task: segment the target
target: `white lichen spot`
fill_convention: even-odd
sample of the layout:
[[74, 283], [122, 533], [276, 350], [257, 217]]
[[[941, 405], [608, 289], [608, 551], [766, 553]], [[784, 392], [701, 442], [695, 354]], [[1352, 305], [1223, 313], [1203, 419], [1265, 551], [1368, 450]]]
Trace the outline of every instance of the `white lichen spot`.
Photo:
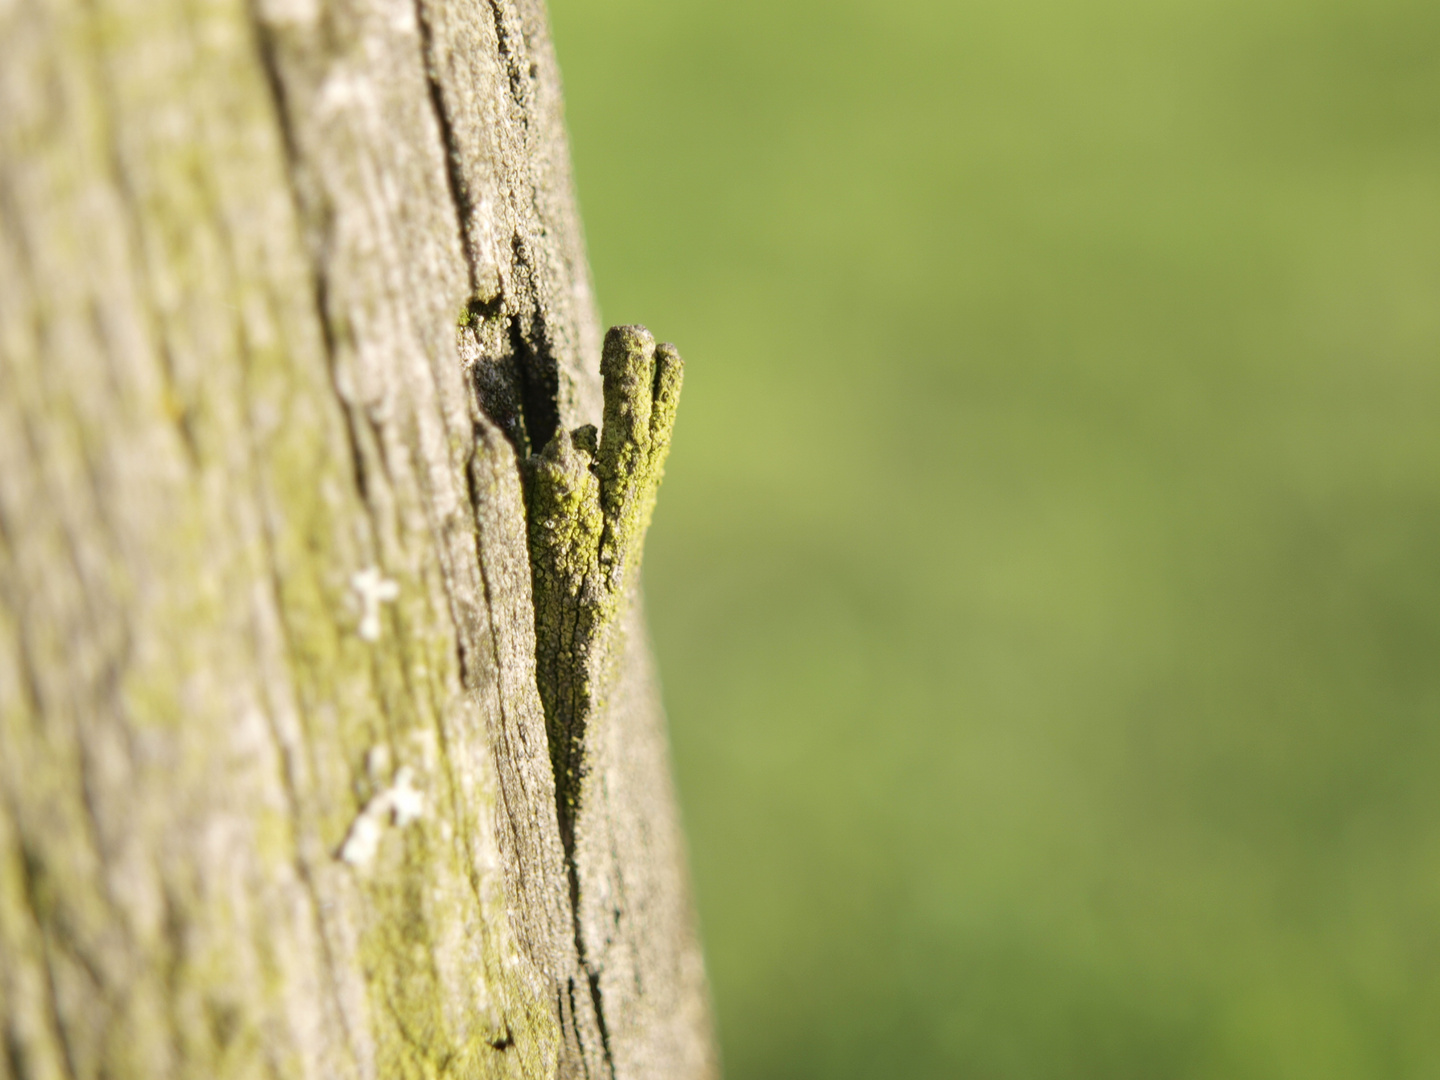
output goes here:
[[399, 586], [397, 582], [384, 578], [378, 568], [372, 566], [351, 576], [351, 585], [361, 599], [362, 614], [357, 631], [362, 640], [373, 642], [379, 640], [381, 633], [380, 604], [393, 601], [399, 597]]
[[424, 815], [424, 796], [413, 784], [413, 772], [407, 767], [402, 767], [397, 773], [395, 785], [389, 789], [390, 806], [395, 826], [403, 828]]
[[401, 829], [421, 818], [425, 811], [424, 795], [414, 784], [414, 773], [408, 766], [402, 766], [396, 774], [393, 784], [370, 799], [352, 824], [337, 856], [352, 866], [365, 867], [375, 858], [387, 822]]
[[369, 814], [370, 804], [365, 808], [353, 823], [339, 853], [340, 860], [355, 866], [366, 866], [372, 861], [377, 851], [382, 834], [382, 822], [380, 816]]

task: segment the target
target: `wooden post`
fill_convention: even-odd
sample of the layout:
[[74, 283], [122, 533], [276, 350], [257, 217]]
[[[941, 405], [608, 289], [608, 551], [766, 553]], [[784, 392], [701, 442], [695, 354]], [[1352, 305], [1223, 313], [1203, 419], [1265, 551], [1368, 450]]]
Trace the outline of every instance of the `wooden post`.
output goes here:
[[558, 73], [538, 0], [0, 0], [0, 1078], [359, 1077], [568, 1077], [697, 1080], [718, 1075], [661, 715], [638, 596], [626, 604], [587, 758], [591, 787], [571, 857], [561, 842], [540, 696], [521, 463], [559, 428], [601, 422], [600, 337], [570, 181]]

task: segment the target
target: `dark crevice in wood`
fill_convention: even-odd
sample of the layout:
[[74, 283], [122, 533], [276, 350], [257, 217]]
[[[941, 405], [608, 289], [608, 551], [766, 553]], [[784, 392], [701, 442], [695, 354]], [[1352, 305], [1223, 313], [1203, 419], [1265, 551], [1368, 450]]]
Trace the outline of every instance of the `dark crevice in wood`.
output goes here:
[[579, 1030], [578, 1013], [575, 997], [575, 981], [573, 977], [567, 979], [566, 990], [568, 996], [569, 1012], [572, 1019], [577, 1044], [580, 1050], [580, 1059], [586, 1078], [591, 1076], [587, 1058], [584, 1052], [584, 1039]]
[[279, 68], [278, 45], [258, 9], [259, 0], [250, 0], [246, 5], [246, 16], [255, 44], [255, 48], [269, 92], [273, 118], [281, 137], [286, 165], [286, 177], [290, 192], [292, 206], [298, 217], [302, 213], [302, 204], [295, 186], [294, 173], [301, 156], [289, 114], [287, 96]]
[[534, 74], [535, 64], [525, 65], [522, 54], [524, 50], [516, 48], [512, 40], [501, 0], [489, 0], [495, 24], [498, 50], [506, 69], [512, 101], [518, 110], [521, 121], [528, 129], [529, 111], [529, 85], [526, 79], [527, 72]]
[[[531, 300], [528, 313], [508, 315], [508, 350], [498, 357], [482, 357], [472, 367], [471, 380], [480, 409], [509, 440], [520, 462], [541, 451], [559, 428], [559, 368], [545, 316], [539, 302]], [[532, 272], [518, 234], [512, 246], [520, 295], [533, 298]], [[504, 298], [491, 301], [471, 301], [466, 311], [473, 326], [500, 318], [505, 304]]]
[[492, 1048], [498, 1051], [505, 1051], [510, 1049], [515, 1045], [515, 1040], [511, 1028], [507, 1022], [502, 1036], [496, 1039], [487, 1040]]
[[350, 408], [342, 401], [342, 413], [357, 493], [364, 504], [369, 507], [371, 494], [368, 467], [365, 461], [355, 416]]
[[370, 508], [372, 495], [369, 469], [364, 454], [354, 408], [340, 391], [337, 374], [338, 350], [336, 338], [328, 316], [328, 279], [318, 261], [312, 277], [314, 307], [317, 317], [328, 371], [340, 405], [340, 413], [343, 421], [355, 488], [363, 505]]
[[559, 366], [540, 297], [537, 271], [522, 235], [518, 232], [512, 237], [511, 250], [516, 279], [524, 284], [531, 307], [527, 328], [518, 317], [512, 317], [510, 332], [512, 350], [519, 370], [521, 401], [526, 432], [531, 453], [539, 453], [552, 438], [559, 426]]
[[558, 366], [548, 343], [543, 317], [537, 305], [532, 315], [530, 335], [526, 336], [518, 319], [511, 318], [510, 341], [520, 381], [521, 413], [530, 453], [539, 453], [551, 439], [559, 426], [558, 391]]
[[[514, 353], [513, 334], [506, 334], [511, 348], [499, 356], [479, 355], [471, 368], [471, 383], [479, 409], [501, 432], [513, 448], [518, 460], [523, 461], [531, 451], [525, 426], [519, 362]], [[473, 299], [467, 306], [467, 327], [462, 332], [475, 335], [477, 354], [480, 350], [479, 339], [482, 328], [504, 322], [508, 325], [510, 317], [504, 313], [504, 298], [497, 297], [490, 300]]]
[[424, 0], [416, 0], [415, 7], [421, 45], [421, 64], [425, 77], [429, 99], [438, 129], [445, 158], [445, 174], [451, 201], [455, 211], [470, 293], [477, 294], [478, 278], [470, 227], [473, 206], [463, 169], [463, 156], [444, 100], [443, 89], [436, 72], [432, 29]]
[[581, 963], [584, 967], [593, 1008], [595, 1012], [605, 1060], [609, 1073], [614, 1076], [614, 1063], [608, 1028], [605, 1017], [604, 1004], [600, 984], [599, 973], [592, 968], [582, 955]]

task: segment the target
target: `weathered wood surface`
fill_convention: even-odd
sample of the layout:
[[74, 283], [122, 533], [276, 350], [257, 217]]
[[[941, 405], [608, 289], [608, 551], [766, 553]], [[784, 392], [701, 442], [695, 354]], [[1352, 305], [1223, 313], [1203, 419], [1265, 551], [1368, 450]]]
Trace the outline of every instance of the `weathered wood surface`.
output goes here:
[[0, 0], [0, 1043], [0, 1077], [710, 1077], [716, 1073], [660, 708], [638, 598], [625, 611], [614, 685], [591, 735], [589, 795], [577, 828], [578, 912], [572, 911], [534, 665], [533, 608], [518, 460], [558, 426], [600, 421], [598, 328], [569, 177], [557, 73], [539, 0], [88, 0]]

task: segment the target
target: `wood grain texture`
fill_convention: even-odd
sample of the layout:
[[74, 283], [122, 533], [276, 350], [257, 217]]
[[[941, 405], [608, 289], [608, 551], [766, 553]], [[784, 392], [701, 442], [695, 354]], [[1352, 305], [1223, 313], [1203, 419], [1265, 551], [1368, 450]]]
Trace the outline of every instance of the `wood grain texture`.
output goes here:
[[[0, 0], [0, 1076], [27, 1077], [711, 1077], [716, 1071], [664, 734], [638, 594], [628, 600], [614, 686], [593, 749], [598, 790], [578, 831], [579, 919], [570, 900], [534, 662], [533, 612], [519, 461], [558, 426], [600, 421], [599, 332], [571, 189], [557, 70], [539, 3], [279, 0]], [[397, 585], [372, 642], [359, 633], [365, 601], [353, 578], [367, 570]], [[370, 858], [340, 859], [362, 819], [380, 823]], [[419, 792], [414, 814], [393, 809], [400, 788]]]

